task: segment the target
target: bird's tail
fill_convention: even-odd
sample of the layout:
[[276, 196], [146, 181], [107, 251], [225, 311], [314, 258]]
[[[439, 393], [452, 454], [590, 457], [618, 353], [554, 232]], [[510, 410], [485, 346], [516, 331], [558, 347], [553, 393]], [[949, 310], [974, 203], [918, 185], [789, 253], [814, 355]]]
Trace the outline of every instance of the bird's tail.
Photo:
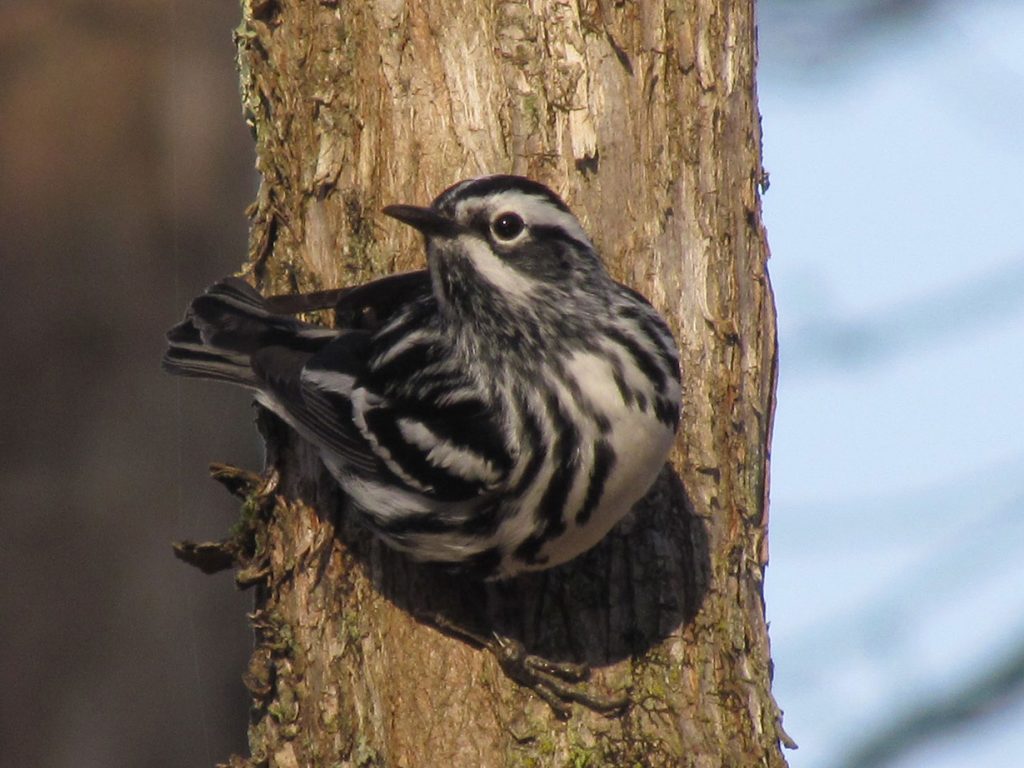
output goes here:
[[183, 321], [167, 332], [168, 348], [162, 360], [162, 369], [175, 375], [216, 380], [256, 388], [260, 385], [251, 365], [251, 356], [257, 352], [274, 346], [313, 352], [336, 333], [301, 323], [290, 317], [274, 314], [269, 311], [263, 296], [241, 279], [229, 277], [214, 284], [192, 302]]

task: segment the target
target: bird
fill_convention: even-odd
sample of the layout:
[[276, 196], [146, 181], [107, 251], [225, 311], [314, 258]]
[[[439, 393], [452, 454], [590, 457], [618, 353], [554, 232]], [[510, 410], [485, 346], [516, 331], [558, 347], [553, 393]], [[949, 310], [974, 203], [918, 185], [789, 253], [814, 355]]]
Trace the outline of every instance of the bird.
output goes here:
[[170, 330], [162, 367], [171, 374], [223, 381], [253, 390], [257, 400], [311, 444], [362, 520], [384, 543], [419, 561], [438, 563], [490, 580], [502, 580], [565, 563], [596, 545], [650, 489], [669, 456], [682, 415], [679, 348], [665, 320], [640, 293], [612, 279], [587, 233], [564, 201], [544, 184], [521, 176], [489, 175], [460, 181], [443, 191], [429, 206], [389, 205], [381, 212], [423, 234], [427, 268], [394, 275], [341, 291], [335, 328], [313, 325], [276, 310], [274, 303], [238, 276], [220, 280], [191, 302], [183, 321]]

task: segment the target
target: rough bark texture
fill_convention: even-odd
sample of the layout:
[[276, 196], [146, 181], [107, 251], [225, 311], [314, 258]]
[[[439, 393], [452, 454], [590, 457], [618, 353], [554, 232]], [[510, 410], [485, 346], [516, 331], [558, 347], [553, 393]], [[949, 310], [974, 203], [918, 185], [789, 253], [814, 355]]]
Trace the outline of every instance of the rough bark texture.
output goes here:
[[[250, 273], [261, 289], [278, 293], [336, 287], [424, 264], [420, 237], [378, 213], [388, 202], [426, 203], [451, 182], [482, 173], [515, 171], [556, 188], [580, 217], [617, 278], [640, 289], [666, 314], [682, 346], [685, 404], [678, 447], [654, 491], [602, 545], [570, 565], [501, 585], [482, 585], [408, 562], [381, 547], [344, 513], [344, 503], [308, 448], [279, 424], [263, 418], [269, 464], [281, 479], [271, 493], [251, 493], [234, 543], [240, 582], [256, 586], [256, 646], [246, 680], [252, 693], [251, 758], [233, 758], [234, 765], [413, 766], [782, 766], [780, 713], [770, 693], [771, 666], [761, 587], [766, 557], [767, 471], [775, 375], [775, 319], [758, 195], [763, 179], [754, 76], [756, 52], [752, 0], [517, 2], [382, 0], [345, 4], [323, 0], [245, 0], [237, 36], [244, 106], [255, 135], [262, 186], [253, 208]], [[606, 717], [577, 704], [569, 721], [505, 676], [492, 655], [422, 619], [437, 616], [473, 632], [499, 631], [548, 659], [586, 662], [594, 669], [587, 690], [627, 695], [632, 705], [619, 717]]]

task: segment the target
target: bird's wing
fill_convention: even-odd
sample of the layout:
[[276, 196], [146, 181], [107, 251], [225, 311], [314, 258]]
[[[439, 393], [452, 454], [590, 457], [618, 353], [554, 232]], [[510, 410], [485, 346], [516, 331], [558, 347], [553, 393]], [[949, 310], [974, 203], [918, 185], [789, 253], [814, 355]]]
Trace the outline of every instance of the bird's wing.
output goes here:
[[[263, 385], [312, 441], [337, 455], [344, 465], [375, 482], [395, 482], [444, 503], [469, 500], [489, 493], [507, 479], [514, 459], [495, 410], [444, 352], [444, 345], [434, 324], [436, 312], [425, 271], [386, 278], [351, 289], [344, 310], [357, 320], [317, 351], [305, 352], [283, 347], [268, 347], [253, 354], [252, 366]], [[351, 329], [351, 325], [367, 325], [371, 330]]]
[[[510, 447], [495, 410], [448, 355], [430, 319], [435, 311], [429, 299], [410, 306], [372, 337], [360, 331], [349, 331], [307, 360], [301, 374], [301, 396], [307, 410], [318, 415], [336, 414], [347, 430], [343, 444], [346, 448], [354, 442], [348, 433], [354, 428], [371, 455], [409, 488], [441, 501], [468, 500], [486, 494], [505, 481], [513, 463]], [[355, 335], [362, 340], [359, 346], [347, 340]], [[352, 454], [341, 452], [346, 459]]]
[[253, 354], [251, 364], [264, 392], [269, 394], [295, 426], [317, 445], [337, 455], [347, 467], [365, 477], [379, 480], [391, 474], [353, 422], [351, 395], [352, 384], [364, 369], [367, 340], [366, 332], [352, 331], [340, 335], [318, 352], [311, 353], [283, 346], [266, 347]]
[[290, 294], [267, 297], [266, 304], [272, 313], [293, 314], [334, 308], [337, 327], [373, 331], [377, 329], [399, 309], [431, 293], [430, 275], [425, 269], [390, 275], [361, 285], [302, 294]]
[[334, 304], [337, 327], [356, 328], [375, 332], [400, 309], [433, 294], [429, 274], [425, 269], [395, 274], [349, 288]]

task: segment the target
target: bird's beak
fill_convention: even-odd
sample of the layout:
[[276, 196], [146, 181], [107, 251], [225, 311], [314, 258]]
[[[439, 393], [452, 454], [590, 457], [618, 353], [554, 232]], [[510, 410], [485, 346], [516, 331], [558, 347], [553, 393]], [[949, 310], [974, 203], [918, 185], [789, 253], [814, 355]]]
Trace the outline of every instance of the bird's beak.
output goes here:
[[406, 205], [391, 205], [383, 208], [383, 213], [416, 229], [428, 237], [433, 236], [452, 237], [457, 234], [458, 228], [454, 222], [431, 208]]

